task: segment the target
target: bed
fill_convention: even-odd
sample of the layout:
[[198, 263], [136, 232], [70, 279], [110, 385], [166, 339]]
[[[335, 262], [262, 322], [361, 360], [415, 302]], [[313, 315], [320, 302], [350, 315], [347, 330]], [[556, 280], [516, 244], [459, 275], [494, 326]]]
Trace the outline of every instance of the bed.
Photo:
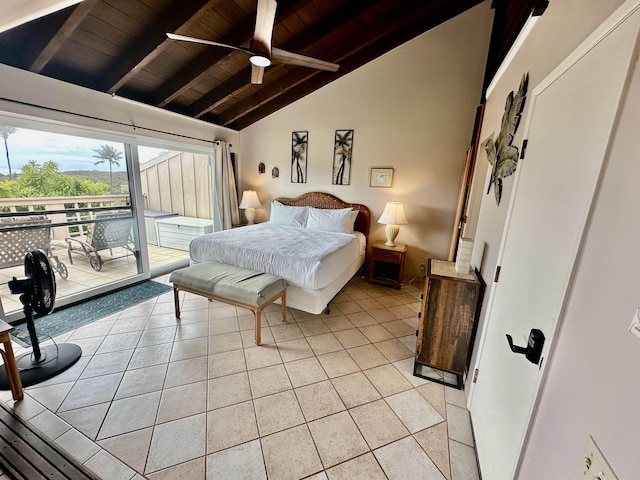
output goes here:
[[[192, 240], [189, 248], [192, 264], [214, 261], [281, 276], [287, 281], [287, 306], [317, 315], [326, 310], [330, 302], [365, 263], [370, 223], [370, 211], [365, 205], [348, 203], [332, 195], [320, 192], [310, 192], [294, 198], [281, 197], [274, 200], [285, 207], [277, 205], [278, 211], [286, 209], [288, 215], [295, 210], [307, 210], [310, 227], [318, 227], [317, 219], [325, 216], [346, 218], [343, 214], [354, 216], [347, 223], [353, 222], [353, 232], [328, 232], [318, 228], [307, 228], [303, 225], [275, 223], [275, 214], [272, 210], [272, 221], [204, 235]], [[314, 207], [311, 210], [287, 207]]]

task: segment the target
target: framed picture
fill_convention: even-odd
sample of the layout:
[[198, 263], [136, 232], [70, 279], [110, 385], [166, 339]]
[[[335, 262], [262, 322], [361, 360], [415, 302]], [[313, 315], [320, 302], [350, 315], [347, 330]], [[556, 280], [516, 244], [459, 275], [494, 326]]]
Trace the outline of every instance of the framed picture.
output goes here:
[[337, 185], [350, 185], [350, 176], [352, 156], [354, 130], [336, 130], [335, 132], [333, 165], [332, 184]]
[[370, 187], [387, 187], [387, 188], [392, 186], [394, 168], [370, 168]]
[[308, 131], [296, 131], [292, 133], [292, 142], [291, 165], [291, 183], [307, 183], [307, 158], [308, 136]]

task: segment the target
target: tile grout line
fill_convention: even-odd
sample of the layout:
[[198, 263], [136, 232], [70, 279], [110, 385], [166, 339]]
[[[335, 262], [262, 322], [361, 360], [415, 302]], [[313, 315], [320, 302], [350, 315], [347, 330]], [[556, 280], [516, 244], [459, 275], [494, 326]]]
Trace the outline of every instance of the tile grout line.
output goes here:
[[[284, 337], [280, 337], [280, 340], [276, 340], [277, 335], [273, 334], [273, 327], [279, 326], [280, 324], [272, 324], [268, 321], [266, 322], [266, 327], [270, 333], [273, 340], [273, 346], [279, 350], [277, 350], [279, 361], [276, 365], [281, 365], [284, 369], [285, 374], [290, 386], [295, 399], [302, 413], [303, 423], [296, 426], [305, 425], [307, 430], [311, 436], [316, 453], [319, 453], [315, 437], [311, 433], [309, 429], [309, 424], [321, 419], [345, 411], [349, 413], [349, 417], [356, 426], [358, 433], [364, 438], [361, 428], [355, 421], [352, 415], [351, 410], [358, 407], [372, 403], [379, 400], [385, 400], [385, 404], [393, 413], [395, 417], [409, 432], [408, 434], [399, 438], [379, 446], [378, 448], [382, 448], [395, 442], [406, 438], [410, 436], [415, 440], [414, 436], [415, 434], [410, 431], [408, 426], [399, 418], [396, 413], [388, 402], [387, 397], [383, 396], [379, 388], [374, 384], [372, 384], [373, 389], [380, 397], [379, 399], [368, 401], [362, 404], [349, 408], [346, 406], [345, 402], [336, 389], [333, 383], [334, 378], [341, 378], [356, 373], [361, 373], [369, 382], [369, 380], [365, 372], [385, 365], [390, 365], [394, 367], [394, 371], [400, 375], [401, 377], [406, 379], [405, 374], [396, 363], [407, 359], [402, 359], [394, 361], [381, 350], [377, 344], [389, 341], [396, 341], [408, 348], [408, 346], [400, 339], [407, 336], [399, 336], [386, 328], [383, 324], [395, 321], [402, 321], [409, 327], [413, 327], [407, 323], [405, 318], [400, 318], [396, 315], [395, 319], [382, 320], [374, 319], [376, 323], [370, 324], [374, 326], [378, 325], [382, 327], [384, 331], [392, 337], [388, 339], [381, 339], [377, 342], [373, 341], [362, 332], [362, 327], [360, 327], [355, 324], [351, 327], [337, 330], [333, 330], [325, 324], [330, 331], [326, 334], [330, 334], [337, 342], [341, 347], [341, 349], [334, 352], [328, 352], [319, 355], [329, 355], [332, 353], [346, 352], [348, 356], [354, 363], [357, 367], [357, 371], [352, 373], [342, 374], [333, 378], [330, 377], [326, 369], [327, 367], [319, 361], [319, 356], [308, 341], [307, 339], [316, 336], [325, 334], [306, 335], [300, 327], [301, 323], [310, 322], [314, 320], [308, 318], [304, 315], [300, 318], [300, 322], [296, 319], [296, 315], [288, 311], [288, 317], [290, 313], [293, 321], [291, 324], [296, 325], [300, 330], [301, 337], [292, 338]], [[311, 421], [307, 421], [307, 417], [301, 407], [297, 390], [298, 390], [304, 387], [321, 383], [326, 381], [330, 385], [333, 391], [335, 391], [344, 410], [340, 410], [340, 412], [335, 412], [331, 414], [327, 414]], [[292, 380], [291, 373], [287, 369], [285, 364], [305, 359], [307, 358], [314, 358], [318, 363], [322, 371], [327, 378], [322, 380], [314, 381], [308, 384], [302, 385], [295, 387]], [[373, 346], [376, 352], [382, 356], [386, 361], [383, 365], [375, 366], [370, 368], [364, 369], [356, 362], [351, 350], [361, 347], [369, 347]], [[298, 358], [294, 355], [290, 360], [286, 361], [282, 355], [281, 344], [298, 339], [303, 339], [309, 347], [311, 356]], [[238, 329], [237, 331], [240, 338], [240, 343], [243, 354], [244, 362], [244, 371], [247, 376], [251, 396], [253, 412], [257, 423], [257, 412], [253, 392], [249, 375], [249, 372], [270, 367], [268, 366], [249, 369], [246, 352], [247, 348], [251, 348], [251, 346], [247, 346], [242, 335], [242, 326], [240, 323], [240, 316], [237, 308], [235, 317]], [[368, 343], [362, 345], [358, 345], [348, 348], [344, 347], [346, 346], [335, 333], [352, 329], [358, 332], [366, 338]], [[211, 347], [210, 338], [212, 337], [211, 332], [211, 322], [216, 320], [211, 318], [211, 309], [207, 308], [207, 343], [206, 348], [207, 354], [203, 358], [207, 358], [206, 371], [206, 382], [208, 386], [210, 381], [216, 378], [224, 378], [233, 374], [226, 374], [216, 377], [210, 378], [209, 363], [208, 359], [215, 354], [211, 352], [210, 347]], [[115, 390], [108, 409], [100, 425], [96, 434], [96, 439], [101, 430], [115, 400], [114, 399], [117, 392], [122, 385], [126, 372], [136, 370], [135, 368], [130, 370], [128, 368], [131, 363], [133, 355], [128, 359], [126, 368]], [[216, 452], [208, 453], [207, 439], [209, 435], [207, 418], [208, 414], [211, 410], [208, 409], [208, 387], [207, 389], [207, 396], [204, 414], [205, 422], [204, 434], [205, 436], [204, 440], [205, 444], [204, 456], [205, 470], [209, 456]], [[155, 414], [155, 419], [152, 432], [151, 442], [155, 433], [159, 413], [164, 391], [168, 389], [165, 388], [167, 380], [168, 369], [166, 369], [163, 383]], [[199, 336], [191, 338], [188, 337], [177, 340], [178, 336], [178, 332], [176, 329], [171, 342], [165, 342], [167, 343], [171, 343], [171, 349], [169, 353], [169, 358], [167, 366], [171, 364], [171, 357], [172, 357], [176, 347], [176, 343], [183, 341], [187, 341], [205, 337]], [[369, 447], [369, 451], [331, 466], [330, 468], [337, 466], [370, 453], [375, 457], [376, 463], [381, 469], [384, 472], [380, 463], [374, 453], [374, 450], [367, 444]], [[105, 335], [103, 337], [101, 341], [90, 358], [93, 359], [95, 355], [101, 355], [97, 353], [102, 345], [106, 338], [111, 332], [116, 325], [118, 319], [116, 319], [113, 325], [109, 328], [109, 332]], [[337, 305], [339, 313], [326, 316], [317, 316], [318, 320], [324, 324], [326, 319], [343, 315], [347, 320], [349, 314], [343, 314]], [[258, 440], [260, 441], [263, 464], [266, 473], [265, 451], [264, 451], [261, 440], [263, 438], [256, 423], [256, 427], [258, 430]], [[421, 398], [425, 398], [417, 388], [420, 385], [411, 384], [408, 389], [396, 393], [400, 393], [415, 390], [419, 393]], [[153, 315], [149, 312], [147, 321], [141, 331], [143, 332], [154, 329], [147, 329], [149, 322], [149, 318]], [[445, 408], [448, 409], [450, 405], [457, 406], [447, 400], [445, 392], [443, 390], [443, 394], [445, 397]], [[139, 347], [142, 337], [142, 333], [135, 344], [134, 351]], [[91, 360], [89, 360], [74, 383], [78, 381], [83, 372], [85, 371]], [[145, 471], [148, 465], [149, 455], [149, 450], [145, 459], [145, 463], [143, 471]], [[288, 429], [286, 428], [275, 432], [270, 432], [269, 435], [264, 435], [264, 437], [285, 431]], [[105, 450], [108, 455], [113, 457], [129, 468], [127, 465], [109, 452]], [[452, 465], [451, 452], [449, 448], [449, 468], [451, 469]], [[69, 390], [60, 404], [62, 405], [68, 396], [71, 390]], [[165, 468], [168, 469], [189, 461], [185, 461]], [[320, 457], [323, 468], [321, 471], [326, 471], [328, 467], [324, 467], [324, 463]], [[177, 385], [176, 387], [192, 384], [196, 382], [188, 382], [187, 384]], [[237, 445], [220, 450], [223, 451], [237, 447]], [[449, 438], [447, 427], [447, 442], [455, 440]], [[444, 422], [438, 422], [438, 423], [426, 428], [428, 429]], [[139, 394], [122, 398], [130, 398], [144, 394]], [[176, 360], [175, 362], [191, 359], [189, 358]], [[100, 449], [104, 450], [96, 441], [95, 443]], [[100, 452], [98, 452], [91, 457], [87, 461], [94, 457]], [[156, 300], [156, 304], [159, 303], [159, 296]], [[443, 421], [448, 424], [447, 417]], [[72, 428], [77, 431], [74, 426], [70, 426], [70, 430]], [[388, 310], [389, 309], [382, 304], [383, 308]], [[418, 433], [426, 429], [423, 429], [414, 433]], [[472, 448], [463, 443], [460, 444]], [[166, 469], [161, 469], [156, 472], [159, 472]], [[120, 332], [123, 333], [133, 333], [131, 332]], [[217, 353], [227, 353], [223, 351]], [[201, 357], [192, 357], [196, 359]], [[147, 367], [138, 367], [142, 369]], [[238, 402], [235, 403], [230, 405], [238, 404]], [[353, 302], [357, 304], [357, 300]], [[159, 326], [155, 328], [163, 328]], [[420, 449], [426, 454], [422, 448]], [[107, 353], [114, 353], [112, 352], [104, 352]], [[285, 390], [288, 391], [289, 387]], [[241, 444], [247, 443], [246, 441]], [[402, 304], [405, 306], [408, 304]]]

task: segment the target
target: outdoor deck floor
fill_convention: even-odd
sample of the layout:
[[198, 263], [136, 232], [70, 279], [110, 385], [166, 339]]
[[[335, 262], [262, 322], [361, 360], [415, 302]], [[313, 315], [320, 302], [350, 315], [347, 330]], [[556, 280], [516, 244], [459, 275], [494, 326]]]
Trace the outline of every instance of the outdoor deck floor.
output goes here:
[[[112, 258], [107, 251], [100, 252], [101, 256], [105, 261], [100, 271], [94, 271], [85, 257], [74, 255], [72, 265], [69, 260], [66, 249], [55, 247], [52, 251], [67, 267], [69, 274], [67, 279], [62, 279], [56, 272], [57, 299], [73, 294], [81, 292], [93, 287], [109, 284], [128, 277], [137, 273], [136, 261], [135, 257], [122, 248], [114, 249]], [[9, 314], [22, 308], [18, 295], [11, 294], [8, 287], [8, 282], [14, 277], [24, 276], [24, 266], [16, 266], [0, 270], [0, 296], [5, 314]], [[190, 257], [187, 251], [166, 248], [148, 244], [150, 265], [152, 270]]]

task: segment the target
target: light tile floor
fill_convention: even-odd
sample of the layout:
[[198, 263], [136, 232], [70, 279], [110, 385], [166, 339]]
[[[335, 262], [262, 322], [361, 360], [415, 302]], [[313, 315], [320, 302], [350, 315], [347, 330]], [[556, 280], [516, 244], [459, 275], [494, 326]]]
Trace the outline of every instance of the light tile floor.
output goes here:
[[69, 370], [44, 383], [27, 388], [24, 401], [12, 402], [8, 392], [0, 392], [0, 397], [25, 418], [102, 477], [109, 480], [294, 479], [416, 479], [479, 480], [470, 422], [463, 392], [412, 376], [420, 289], [410, 285], [399, 290], [371, 286], [361, 279], [353, 279], [336, 299], [329, 314], [312, 315], [289, 308], [286, 324], [280, 323], [280, 306], [269, 307], [262, 330], [263, 345], [255, 346], [251, 312], [183, 293], [183, 318], [176, 322], [171, 292], [60, 336], [57, 342], [74, 342], [83, 348], [83, 358]]

